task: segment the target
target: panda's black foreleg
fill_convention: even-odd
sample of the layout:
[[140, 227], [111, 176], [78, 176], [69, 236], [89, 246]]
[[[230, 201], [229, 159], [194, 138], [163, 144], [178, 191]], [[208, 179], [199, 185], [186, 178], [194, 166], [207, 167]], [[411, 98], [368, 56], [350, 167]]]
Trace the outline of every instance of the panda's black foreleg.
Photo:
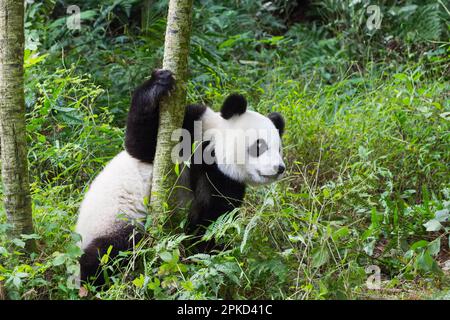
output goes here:
[[195, 252], [205, 253], [209, 253], [213, 250], [217, 250], [220, 251], [224, 249], [224, 245], [217, 243], [214, 238], [209, 240], [202, 240], [207, 228], [223, 214], [233, 211], [235, 207], [230, 205], [224, 201], [215, 199], [210, 199], [215, 203], [211, 204], [205, 205], [195, 200], [193, 202], [190, 213], [187, 226], [187, 233], [194, 236], [190, 241]]
[[191, 186], [194, 191], [194, 199], [192, 203], [187, 226], [187, 234], [194, 235], [193, 242], [195, 251], [207, 253], [214, 249], [222, 251], [223, 247], [212, 239], [207, 241], [200, 241], [209, 225], [218, 219], [221, 215], [231, 212], [242, 205], [242, 202], [245, 195], [245, 185], [228, 178], [218, 170], [217, 166], [191, 164]]
[[133, 95], [130, 109], [128, 115], [125, 142], [125, 147], [128, 153], [135, 158], [145, 162], [152, 163], [155, 155], [159, 121], [159, 104], [162, 98], [167, 95], [174, 86], [175, 82], [172, 73], [168, 70], [155, 70], [150, 79], [146, 81], [136, 89]]

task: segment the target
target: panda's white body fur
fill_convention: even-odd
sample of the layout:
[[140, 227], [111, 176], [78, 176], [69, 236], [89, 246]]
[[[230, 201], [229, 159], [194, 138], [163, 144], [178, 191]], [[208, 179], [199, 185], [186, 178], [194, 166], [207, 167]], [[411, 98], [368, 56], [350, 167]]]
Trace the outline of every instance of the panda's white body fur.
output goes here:
[[144, 199], [150, 195], [150, 190], [153, 168], [152, 164], [145, 163], [130, 156], [127, 151], [122, 151], [110, 161], [92, 183], [80, 207], [79, 216], [76, 228], [76, 232], [82, 236], [81, 245], [82, 250], [86, 247], [97, 237], [115, 233], [117, 229], [123, 227], [123, 223], [127, 220], [133, 220], [133, 222], [141, 223], [145, 217], [146, 209], [144, 205]]

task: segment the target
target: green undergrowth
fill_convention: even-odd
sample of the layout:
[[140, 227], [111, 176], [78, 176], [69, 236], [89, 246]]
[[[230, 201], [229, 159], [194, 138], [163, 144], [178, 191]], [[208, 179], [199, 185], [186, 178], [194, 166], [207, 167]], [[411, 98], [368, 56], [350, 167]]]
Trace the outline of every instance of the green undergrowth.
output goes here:
[[[86, 298], [125, 299], [448, 299], [449, 283], [450, 138], [449, 134], [450, 104], [448, 24], [439, 22], [445, 11], [426, 3], [431, 22], [421, 27], [429, 31], [420, 35], [411, 21], [420, 20], [420, 11], [413, 0], [409, 7], [386, 14], [384, 32], [362, 32], [361, 23], [351, 18], [366, 7], [354, 7], [348, 12], [339, 7], [339, 2], [327, 0], [327, 10], [312, 11], [312, 21], [289, 25], [280, 20], [282, 1], [274, 1], [274, 9], [258, 7], [253, 3], [213, 5], [203, 0], [196, 10], [191, 52], [191, 71], [188, 92], [189, 102], [204, 102], [217, 110], [227, 94], [237, 91], [246, 94], [250, 108], [265, 114], [275, 110], [282, 113], [287, 123], [283, 151], [288, 170], [281, 182], [260, 188], [250, 188], [243, 207], [223, 216], [208, 229], [206, 236], [222, 244], [225, 249], [213, 253], [192, 255], [185, 245], [187, 236], [182, 233], [183, 215], [171, 229], [149, 229], [149, 235], [132, 252], [122, 253], [118, 259], [102, 258], [104, 270], [116, 269], [121, 259], [131, 257], [131, 263], [109, 279], [109, 289], [89, 287], [90, 293]], [[164, 5], [159, 3], [148, 34], [140, 36], [127, 8], [133, 8], [134, 1], [103, 2], [86, 14], [86, 32], [71, 34], [47, 23], [46, 7], [35, 4], [28, 9], [28, 34], [40, 38], [40, 43], [26, 49], [26, 98], [30, 172], [35, 231], [39, 251], [30, 255], [24, 252], [25, 237], [8, 241], [6, 216], [0, 213], [0, 293], [11, 299], [80, 299], [76, 282], [79, 237], [73, 233], [78, 207], [90, 182], [107, 162], [123, 148], [124, 122], [132, 90], [161, 59]], [[119, 32], [113, 26], [126, 24], [130, 27]], [[248, 15], [259, 17], [256, 25], [249, 22]], [[236, 21], [248, 22], [245, 29], [236, 25]], [[200, 16], [209, 23], [198, 23]], [[267, 19], [269, 13], [278, 19]]]

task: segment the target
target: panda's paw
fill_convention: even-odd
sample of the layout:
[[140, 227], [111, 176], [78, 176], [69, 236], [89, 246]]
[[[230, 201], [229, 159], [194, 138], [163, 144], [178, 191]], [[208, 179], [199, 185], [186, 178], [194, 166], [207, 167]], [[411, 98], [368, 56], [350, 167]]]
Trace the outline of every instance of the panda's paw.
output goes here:
[[162, 69], [157, 69], [153, 71], [152, 75], [152, 79], [154, 83], [155, 84], [164, 87], [165, 90], [169, 91], [174, 87], [175, 81], [172, 73], [170, 70]]

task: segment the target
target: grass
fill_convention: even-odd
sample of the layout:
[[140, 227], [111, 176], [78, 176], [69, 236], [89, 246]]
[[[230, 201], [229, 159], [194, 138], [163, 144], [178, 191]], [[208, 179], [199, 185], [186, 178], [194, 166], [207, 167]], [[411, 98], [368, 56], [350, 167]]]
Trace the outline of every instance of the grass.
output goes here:
[[[387, 292], [401, 298], [416, 297], [413, 293], [419, 286], [425, 297], [446, 286], [446, 276], [436, 265], [443, 259], [448, 259], [448, 231], [426, 232], [423, 224], [434, 217], [436, 211], [449, 209], [448, 162], [448, 82], [416, 76], [421, 71], [412, 66], [409, 70], [387, 77], [371, 78], [366, 75], [355, 74], [332, 84], [306, 88], [302, 81], [280, 78], [276, 71], [268, 75], [270, 86], [251, 100], [251, 106], [260, 111], [279, 110], [287, 119], [285, 152], [288, 173], [281, 183], [261, 189], [252, 189], [242, 210], [221, 220], [212, 227], [211, 234], [227, 245], [228, 250], [213, 256], [202, 255], [186, 257], [176, 235], [165, 235], [157, 248], [144, 248], [134, 254], [145, 258], [144, 265], [138, 271], [116, 278], [117, 283], [109, 291], [97, 293], [102, 298], [268, 298], [287, 299], [368, 298], [382, 296]], [[19, 240], [14, 246], [16, 251], [3, 249], [3, 255], [9, 263], [1, 268], [10, 297], [34, 298], [76, 298], [76, 291], [66, 279], [74, 271], [76, 259], [80, 253], [74, 245], [76, 237], [71, 234], [82, 192], [73, 182], [91, 180], [107, 159], [114, 155], [115, 149], [108, 152], [97, 142], [107, 140], [98, 136], [105, 129], [108, 135], [115, 128], [102, 128], [88, 116], [80, 128], [80, 137], [75, 141], [65, 141], [58, 147], [46, 140], [39, 144], [33, 143], [30, 155], [45, 148], [45, 156], [32, 163], [33, 177], [41, 177], [33, 182], [34, 218], [42, 252], [23, 265], [18, 262], [21, 253]], [[366, 290], [366, 266], [375, 265], [380, 268], [383, 291]], [[440, 247], [428, 253], [435, 239], [441, 239]], [[53, 160], [55, 172], [40, 168]], [[412, 249], [420, 240], [426, 243]], [[76, 86], [78, 79], [72, 80], [70, 86]]]
[[[449, 274], [444, 262], [449, 261], [450, 160], [449, 131], [450, 97], [448, 42], [422, 43], [416, 47], [406, 42], [401, 43], [408, 49], [393, 50], [355, 43], [351, 50], [344, 50], [352, 41], [317, 25], [296, 24], [284, 36], [274, 36], [260, 31], [232, 34], [225, 23], [219, 26], [226, 35], [193, 36], [192, 78], [188, 90], [189, 101], [202, 101], [217, 109], [226, 94], [237, 90], [246, 94], [251, 108], [262, 113], [280, 111], [288, 121], [284, 142], [284, 154], [288, 168], [285, 178], [277, 184], [250, 190], [241, 209], [223, 216], [206, 233], [225, 245], [225, 250], [212, 255], [190, 255], [184, 246], [180, 225], [185, 222], [183, 215], [172, 230], [148, 230], [159, 239], [152, 247], [148, 238], [132, 252], [122, 253], [133, 261], [111, 280], [111, 287], [104, 291], [93, 288], [89, 298], [114, 299], [217, 299], [443, 299], [449, 295]], [[91, 65], [85, 61], [69, 65], [76, 55], [65, 57], [66, 63], [60, 64], [60, 52], [50, 52], [40, 60], [34, 51], [27, 51], [26, 72], [27, 122], [35, 230], [39, 251], [29, 256], [23, 252], [24, 239], [7, 240], [6, 216], [0, 212], [0, 294], [12, 299], [79, 299], [76, 284], [77, 260], [81, 253], [76, 244], [78, 237], [73, 232], [79, 204], [89, 183], [107, 162], [123, 147], [123, 118], [129, 102], [129, 93], [141, 75], [136, 70], [147, 70], [149, 60], [157, 60], [160, 51], [147, 57], [153, 43], [140, 46], [139, 39], [132, 38], [136, 53], [118, 49], [128, 43], [104, 44], [108, 48], [91, 58], [98, 64]], [[204, 27], [213, 29], [216, 14], [227, 20], [221, 5], [202, 13], [214, 23]], [[126, 83], [116, 87], [101, 70], [107, 70]], [[104, 268], [116, 268], [119, 259], [111, 260], [104, 256]], [[368, 289], [367, 282], [371, 275], [379, 289]], [[102, 62], [105, 54], [117, 59], [104, 66]], [[230, 21], [235, 21], [240, 11], [234, 11]]]

